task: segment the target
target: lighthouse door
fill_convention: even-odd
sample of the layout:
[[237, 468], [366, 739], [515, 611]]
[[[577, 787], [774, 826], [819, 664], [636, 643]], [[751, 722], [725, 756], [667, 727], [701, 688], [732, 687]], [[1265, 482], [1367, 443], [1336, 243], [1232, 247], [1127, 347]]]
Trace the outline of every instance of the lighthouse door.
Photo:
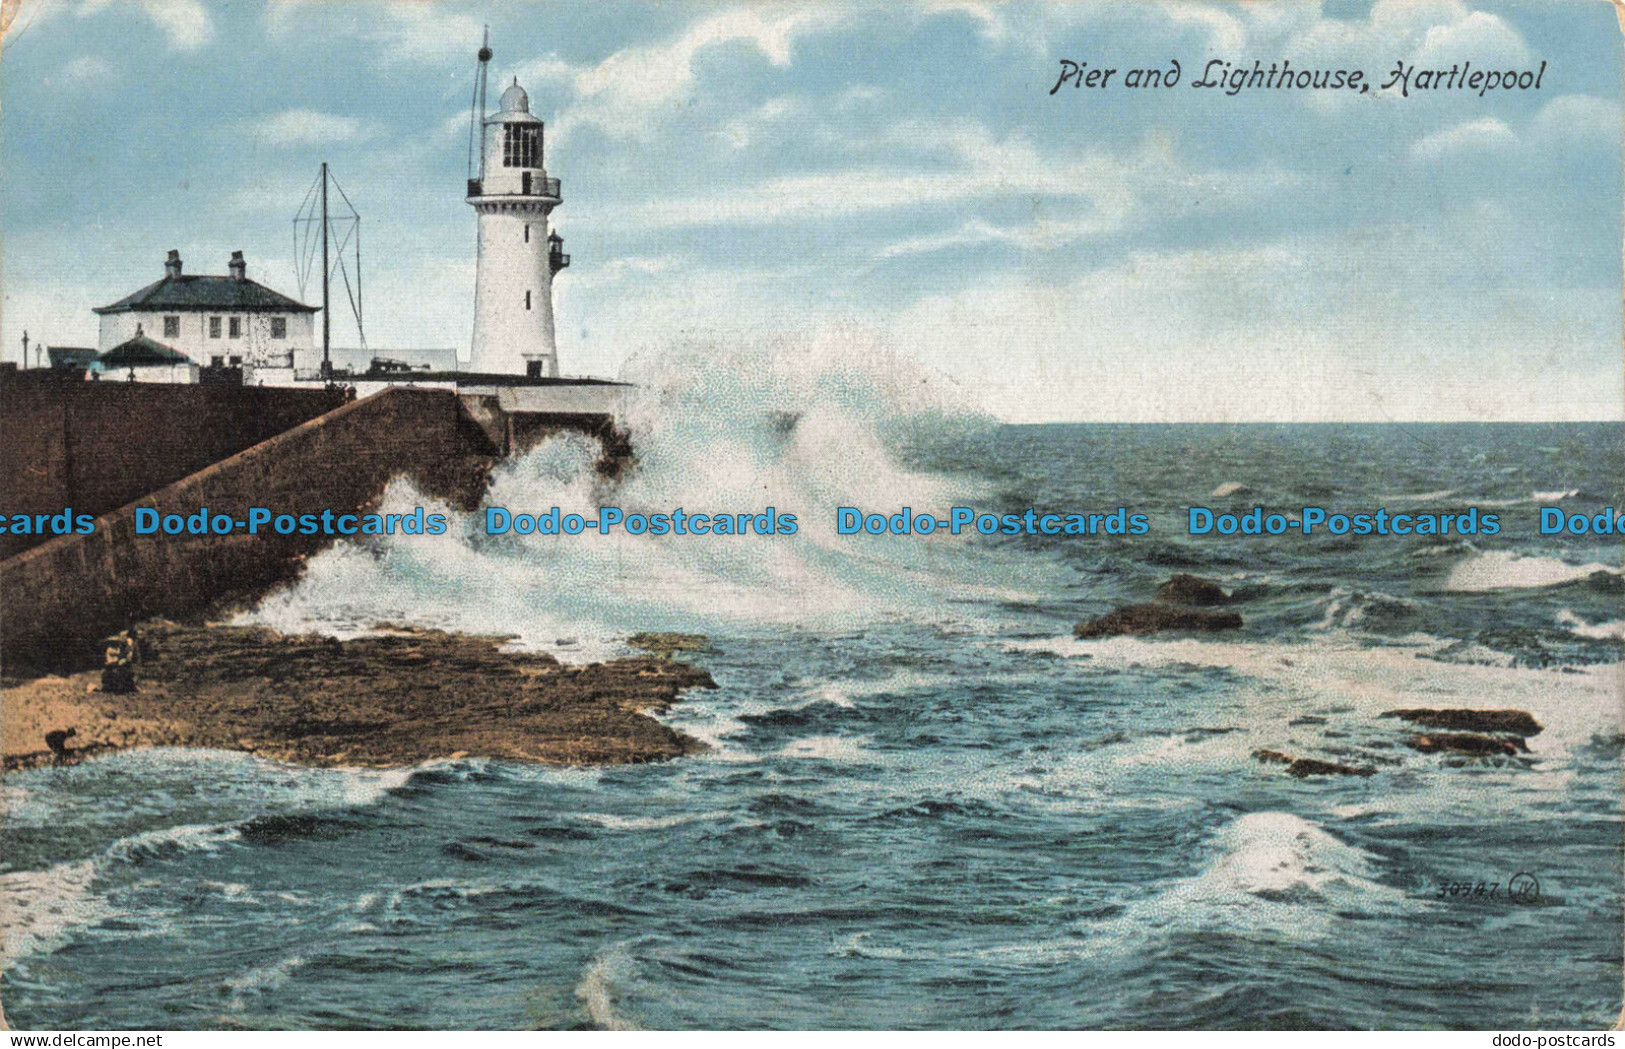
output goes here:
[[522, 173], [522, 195], [530, 195], [532, 191], [532, 174], [528, 171]]

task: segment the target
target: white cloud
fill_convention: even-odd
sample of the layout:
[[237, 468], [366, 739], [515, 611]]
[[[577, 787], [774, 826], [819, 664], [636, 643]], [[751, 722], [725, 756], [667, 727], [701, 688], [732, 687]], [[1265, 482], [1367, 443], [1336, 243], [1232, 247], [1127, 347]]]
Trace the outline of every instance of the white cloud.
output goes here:
[[1505, 151], [1521, 146], [1545, 159], [1560, 144], [1589, 140], [1600, 142], [1617, 151], [1622, 134], [1622, 110], [1617, 102], [1586, 95], [1564, 95], [1551, 99], [1528, 123], [1522, 137], [1499, 118], [1484, 117], [1462, 123], [1425, 136], [1411, 145], [1409, 152], [1414, 159], [1435, 160], [1463, 154]]
[[1216, 52], [1236, 54], [1246, 46], [1249, 34], [1238, 15], [1245, 13], [1246, 8], [1241, 7], [1166, 3], [1157, 8], [1174, 26], [1194, 26], [1207, 30], [1211, 46]]
[[262, 122], [256, 129], [256, 137], [273, 145], [316, 145], [365, 139], [375, 133], [372, 126], [356, 118], [336, 115], [303, 109], [293, 109], [278, 113]]
[[1175, 220], [1194, 211], [1212, 213], [1282, 192], [1300, 183], [1302, 177], [1271, 162], [1243, 171], [1195, 172], [1178, 159], [1166, 139], [1149, 135], [1135, 151], [1048, 158], [1021, 135], [998, 137], [981, 125], [961, 121], [952, 123], [900, 122], [886, 132], [902, 146], [930, 141], [951, 160], [916, 167], [870, 166], [785, 175], [739, 185], [707, 195], [621, 206], [575, 217], [588, 224], [641, 230], [724, 225], [768, 225], [956, 205], [971, 206], [1020, 196], [1059, 206], [1054, 215], [1017, 228], [1002, 227], [973, 217], [949, 232], [939, 230], [900, 240], [878, 251], [881, 258], [940, 250], [966, 244], [998, 241], [1041, 249], [1124, 229], [1144, 216]]
[[1400, 58], [1424, 68], [1470, 59], [1475, 66], [1528, 63], [1530, 51], [1519, 33], [1500, 17], [1471, 9], [1460, 0], [1377, 0], [1364, 20], [1325, 17], [1315, 3], [1257, 3], [1188, 7], [1179, 4], [1165, 9], [1174, 25], [1205, 25], [1217, 56], [1235, 59], [1243, 50], [1276, 51], [1291, 58], [1294, 63], [1343, 63], [1388, 69]]
[[1564, 95], [1551, 99], [1537, 114], [1532, 123], [1535, 132], [1546, 139], [1569, 139], [1593, 137], [1612, 143], [1620, 142], [1624, 117], [1619, 102], [1585, 95]]
[[198, 0], [142, 0], [141, 9], [166, 33], [173, 48], [183, 51], [195, 51], [208, 44], [214, 37], [213, 20], [207, 8]]
[[1409, 150], [1412, 157], [1424, 160], [1433, 160], [1469, 152], [1482, 152], [1507, 148], [1516, 144], [1517, 138], [1506, 123], [1495, 117], [1483, 117], [1430, 134], [1415, 142]]
[[733, 150], [743, 150], [750, 146], [758, 132], [772, 125], [781, 123], [791, 116], [802, 116], [807, 108], [801, 100], [784, 96], [780, 96], [768, 100], [750, 112], [726, 123], [712, 134], [720, 138]]
[[1429, 28], [1415, 56], [1418, 65], [1431, 67], [1448, 65], [1460, 61], [1471, 61], [1478, 67], [1510, 65], [1523, 67], [1530, 59], [1528, 48], [1518, 32], [1497, 16], [1481, 11], [1473, 11], [1461, 19]]
[[1005, 5], [994, 0], [915, 0], [915, 5], [922, 14], [928, 17], [944, 15], [960, 15], [968, 17], [980, 25], [979, 31], [983, 38], [994, 43], [1002, 42], [1010, 33], [1004, 17]]
[[91, 82], [101, 80], [111, 76], [113, 71], [110, 63], [102, 57], [94, 55], [82, 55], [69, 62], [64, 68], [64, 74], [68, 80], [78, 82]]
[[625, 48], [592, 66], [572, 67], [553, 58], [521, 69], [521, 79], [567, 78], [578, 100], [559, 114], [554, 123], [555, 136], [563, 136], [576, 127], [592, 124], [617, 137], [645, 137], [659, 115], [688, 100], [696, 84], [695, 60], [702, 50], [722, 44], [744, 42], [754, 47], [775, 66], [789, 66], [795, 36], [837, 23], [844, 15], [836, 5], [800, 3], [741, 7], [710, 14], [694, 22], [675, 37], [656, 43]]
[[[179, 51], [196, 51], [210, 43], [216, 34], [213, 17], [202, 0], [139, 0], [139, 4], [130, 4], [166, 34], [170, 48]], [[60, 0], [31, 0], [23, 5], [31, 9], [36, 22], [42, 22], [67, 9], [68, 4]], [[114, 6], [114, 0], [80, 0], [75, 9], [77, 16], [83, 18], [95, 16]]]
[[438, 64], [450, 59], [465, 59], [470, 70], [482, 36], [483, 22], [476, 16], [459, 12], [454, 5], [422, 0], [384, 0], [364, 4], [357, 0], [340, 5], [328, 0], [268, 0], [263, 21], [268, 34], [275, 39], [284, 39], [301, 29], [300, 22], [341, 12], [345, 17], [323, 21], [323, 33], [361, 39], [377, 45], [377, 52], [367, 52], [368, 56], [384, 63], [412, 62]]

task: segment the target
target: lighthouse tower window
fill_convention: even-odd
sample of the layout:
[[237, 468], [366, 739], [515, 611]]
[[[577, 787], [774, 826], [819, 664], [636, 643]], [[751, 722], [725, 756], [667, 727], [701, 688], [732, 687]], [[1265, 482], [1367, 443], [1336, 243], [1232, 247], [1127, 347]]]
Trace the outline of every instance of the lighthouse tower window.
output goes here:
[[514, 124], [504, 124], [503, 167], [541, 168], [541, 128], [536, 125]]
[[527, 310], [531, 310], [531, 291], [526, 289], [525, 296], [525, 307]]

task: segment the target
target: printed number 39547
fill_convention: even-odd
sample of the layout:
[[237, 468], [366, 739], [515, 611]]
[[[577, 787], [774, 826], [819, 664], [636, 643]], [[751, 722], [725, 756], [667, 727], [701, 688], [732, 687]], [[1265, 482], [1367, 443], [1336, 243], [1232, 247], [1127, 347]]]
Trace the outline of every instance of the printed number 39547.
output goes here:
[[1539, 898], [1540, 888], [1537, 879], [1531, 874], [1521, 872], [1514, 875], [1505, 882], [1481, 880], [1477, 881], [1443, 882], [1438, 883], [1435, 898], [1441, 900], [1451, 899], [1455, 900], [1476, 899], [1484, 900], [1505, 899], [1514, 902], [1529, 902]]

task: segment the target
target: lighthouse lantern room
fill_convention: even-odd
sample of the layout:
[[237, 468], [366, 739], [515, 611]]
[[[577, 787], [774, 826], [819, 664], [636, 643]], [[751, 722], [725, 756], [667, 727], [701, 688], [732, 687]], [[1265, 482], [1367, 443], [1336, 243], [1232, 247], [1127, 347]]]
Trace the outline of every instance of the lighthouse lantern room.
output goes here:
[[472, 155], [467, 200], [477, 213], [478, 228], [475, 315], [469, 371], [543, 378], [559, 376], [551, 290], [553, 275], [569, 262], [562, 252], [562, 238], [549, 229], [548, 216], [561, 202], [559, 179], [547, 177], [544, 162], [544, 122], [531, 114], [528, 96], [515, 79], [500, 98], [498, 111], [488, 116], [483, 113], [485, 68], [492, 52], [483, 46], [474, 103], [478, 150], [477, 174]]

